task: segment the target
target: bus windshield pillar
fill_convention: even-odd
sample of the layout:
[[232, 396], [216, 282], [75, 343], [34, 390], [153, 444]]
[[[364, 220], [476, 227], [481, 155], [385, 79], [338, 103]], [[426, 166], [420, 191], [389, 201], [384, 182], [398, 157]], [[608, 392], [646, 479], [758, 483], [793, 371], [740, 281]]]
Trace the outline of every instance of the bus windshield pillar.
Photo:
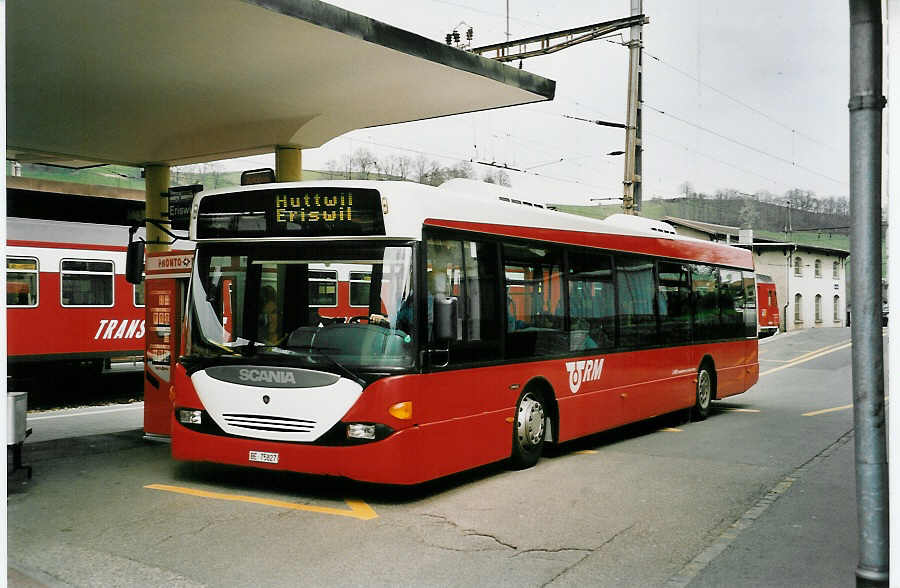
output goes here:
[[301, 149], [296, 147], [281, 146], [277, 146], [275, 151], [276, 155], [276, 182], [283, 182], [300, 181], [302, 178], [302, 162]]
[[[163, 215], [163, 211], [168, 211], [168, 202], [164, 195], [168, 193], [170, 182], [170, 167], [161, 165], [147, 165], [145, 169], [145, 217], [159, 221], [166, 225], [170, 225]], [[147, 252], [161, 252], [170, 251], [169, 236], [152, 223], [147, 223], [146, 230], [147, 244]]]

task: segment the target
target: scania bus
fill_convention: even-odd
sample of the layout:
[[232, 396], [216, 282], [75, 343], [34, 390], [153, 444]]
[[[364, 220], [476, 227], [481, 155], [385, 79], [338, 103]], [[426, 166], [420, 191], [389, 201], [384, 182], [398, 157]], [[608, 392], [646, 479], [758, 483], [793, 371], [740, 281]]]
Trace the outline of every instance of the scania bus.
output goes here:
[[[666, 223], [619, 215], [602, 221], [552, 210], [492, 189], [455, 181], [438, 188], [403, 182], [346, 181], [267, 184], [201, 192], [192, 204], [190, 234], [197, 245], [185, 322], [184, 352], [175, 369], [171, 440], [173, 458], [338, 476], [379, 483], [414, 484], [504, 459], [518, 469], [536, 464], [546, 443], [559, 443], [665, 413], [689, 409], [698, 420], [707, 417], [711, 401], [746, 391], [758, 378], [754, 268], [750, 251], [678, 236]], [[334, 270], [355, 286], [354, 303], [343, 316], [322, 307], [322, 272]]]

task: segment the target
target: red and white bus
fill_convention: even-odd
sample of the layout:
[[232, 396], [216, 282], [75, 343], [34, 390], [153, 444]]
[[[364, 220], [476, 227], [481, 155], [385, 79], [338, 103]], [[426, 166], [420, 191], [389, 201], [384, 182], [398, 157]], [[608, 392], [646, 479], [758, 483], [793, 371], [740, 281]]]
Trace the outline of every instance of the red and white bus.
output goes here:
[[780, 316], [776, 292], [776, 287], [774, 282], [770, 276], [762, 274], [756, 274], [759, 337], [762, 338], [776, 334], [780, 326]]
[[[558, 212], [508, 196], [464, 191], [459, 181], [437, 188], [402, 182], [296, 182], [201, 192], [192, 204], [191, 237], [197, 244], [186, 319], [185, 350], [175, 369], [171, 441], [173, 458], [340, 476], [379, 483], [413, 484], [508, 458], [516, 468], [535, 464], [546, 442], [558, 443], [684, 408], [704, 419], [712, 401], [746, 391], [758, 378], [754, 273], [750, 251], [678, 236], [666, 223], [619, 215], [603, 221]], [[346, 275], [352, 306], [326, 308], [321, 295], [325, 271], [336, 270], [339, 287]]]
[[6, 288], [9, 373], [15, 378], [46, 374], [49, 364], [86, 367], [98, 373], [111, 358], [143, 355], [145, 331], [143, 285], [134, 286], [126, 282], [124, 275], [126, 257], [124, 243], [127, 239], [129, 227], [19, 218], [7, 218], [8, 240], [6, 259]]

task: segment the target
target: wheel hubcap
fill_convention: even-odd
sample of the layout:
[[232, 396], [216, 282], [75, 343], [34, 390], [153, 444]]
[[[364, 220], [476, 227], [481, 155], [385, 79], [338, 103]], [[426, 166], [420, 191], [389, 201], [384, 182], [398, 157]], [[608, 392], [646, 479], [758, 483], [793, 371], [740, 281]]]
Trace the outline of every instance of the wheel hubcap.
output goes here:
[[711, 398], [711, 380], [708, 372], [703, 369], [700, 373], [698, 380], [698, 403], [701, 408], [705, 408], [709, 405]]
[[544, 435], [544, 413], [543, 408], [540, 402], [530, 395], [526, 395], [520, 403], [517, 418], [517, 433], [520, 444], [524, 447], [533, 447], [540, 444]]

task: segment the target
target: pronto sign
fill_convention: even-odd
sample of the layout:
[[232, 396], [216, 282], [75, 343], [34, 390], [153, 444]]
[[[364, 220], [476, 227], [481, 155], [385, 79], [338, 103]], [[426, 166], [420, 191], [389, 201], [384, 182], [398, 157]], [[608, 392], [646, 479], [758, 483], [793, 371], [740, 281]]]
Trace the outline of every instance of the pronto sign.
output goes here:
[[189, 277], [192, 269], [193, 259], [194, 256], [192, 252], [188, 253], [179, 251], [156, 254], [148, 257], [145, 269], [148, 279], [152, 279], [155, 277]]

